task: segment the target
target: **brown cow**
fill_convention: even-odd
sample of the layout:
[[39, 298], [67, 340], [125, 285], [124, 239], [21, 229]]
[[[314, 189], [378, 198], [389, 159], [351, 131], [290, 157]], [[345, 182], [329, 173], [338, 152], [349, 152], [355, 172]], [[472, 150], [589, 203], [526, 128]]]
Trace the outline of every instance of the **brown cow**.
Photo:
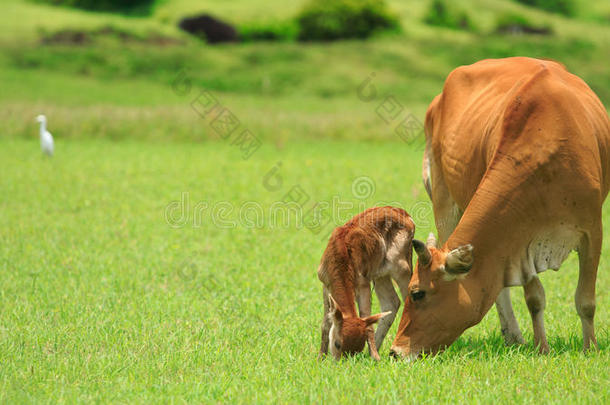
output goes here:
[[451, 344], [468, 328], [478, 323], [498, 298], [500, 315], [514, 318], [509, 301], [502, 301], [501, 293], [505, 287], [523, 285], [527, 304], [532, 318], [535, 343], [541, 352], [549, 351], [543, 324], [544, 291], [537, 275], [547, 269], [557, 269], [571, 250], [577, 250], [579, 258], [579, 277], [575, 295], [576, 308], [582, 324], [584, 350], [597, 346], [594, 331], [595, 285], [602, 240], [601, 209], [610, 185], [610, 124], [606, 110], [594, 93], [579, 77], [570, 74], [560, 63], [521, 57], [496, 60], [486, 60], [454, 70], [447, 79], [441, 94], [435, 98], [428, 109], [425, 126], [427, 143], [424, 159], [423, 177], [432, 201], [441, 248], [414, 241], [418, 261], [409, 286], [410, 292], [391, 354], [412, 359], [424, 352], [434, 353]]
[[[371, 356], [375, 359], [379, 359], [378, 350], [394, 319], [401, 302], [394, 289], [392, 278], [397, 282], [404, 299], [408, 291], [409, 280], [411, 275], [412, 255], [411, 243], [415, 226], [410, 216], [402, 209], [391, 207], [375, 207], [358, 214], [343, 226], [336, 228], [333, 232], [322, 258], [318, 271], [318, 277], [323, 284], [324, 315], [322, 323], [320, 357], [328, 353], [329, 343], [331, 354], [338, 359], [343, 354], [361, 353], [367, 340]], [[374, 281], [375, 288], [383, 313], [371, 316], [371, 281]], [[372, 325], [379, 321], [379, 325], [374, 335]], [[355, 301], [357, 301], [360, 312], [358, 317]]]

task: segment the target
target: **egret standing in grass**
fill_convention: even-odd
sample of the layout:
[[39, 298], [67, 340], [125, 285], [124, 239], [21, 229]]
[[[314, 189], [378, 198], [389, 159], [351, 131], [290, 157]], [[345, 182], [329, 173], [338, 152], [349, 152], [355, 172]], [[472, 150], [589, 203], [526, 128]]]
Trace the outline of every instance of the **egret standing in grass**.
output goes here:
[[40, 123], [40, 141], [42, 152], [49, 156], [52, 156], [54, 152], [54, 142], [51, 133], [46, 130], [46, 123], [47, 121], [45, 115], [41, 115], [43, 114], [37, 116], [36, 120]]

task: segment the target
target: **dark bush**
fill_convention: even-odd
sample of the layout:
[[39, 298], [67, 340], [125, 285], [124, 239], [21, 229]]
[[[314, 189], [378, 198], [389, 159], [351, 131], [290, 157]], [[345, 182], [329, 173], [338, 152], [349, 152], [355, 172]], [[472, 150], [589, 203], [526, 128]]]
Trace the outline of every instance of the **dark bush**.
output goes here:
[[367, 38], [377, 31], [384, 30], [396, 30], [400, 27], [398, 19], [388, 9], [383, 0], [309, 0], [297, 16], [298, 38], [304, 41], [326, 41], [350, 38]]
[[567, 16], [573, 16], [576, 12], [576, 4], [575, 0], [516, 0], [517, 2], [533, 7], [541, 9], [547, 11], [560, 14]]
[[155, 0], [38, 0], [40, 2], [89, 10], [100, 11], [129, 12], [138, 12], [145, 13], [149, 11], [155, 2]]
[[191, 34], [199, 37], [205, 40], [209, 43], [232, 42], [236, 42], [238, 39], [237, 31], [233, 26], [212, 16], [205, 14], [196, 16], [183, 18], [179, 23], [179, 27], [183, 30]]
[[453, 29], [458, 29], [469, 30], [473, 28], [469, 17], [465, 11], [458, 11], [448, 6], [444, 0], [434, 0], [431, 4], [430, 8], [424, 19], [424, 22], [430, 25], [440, 26]]

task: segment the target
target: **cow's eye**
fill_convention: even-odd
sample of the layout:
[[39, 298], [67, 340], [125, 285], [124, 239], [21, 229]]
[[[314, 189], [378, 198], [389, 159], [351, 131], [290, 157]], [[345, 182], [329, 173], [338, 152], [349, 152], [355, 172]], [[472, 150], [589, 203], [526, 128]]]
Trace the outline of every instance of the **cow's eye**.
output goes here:
[[337, 341], [335, 341], [334, 344], [335, 348], [339, 350], [341, 348], [341, 344]]
[[417, 301], [422, 300], [425, 296], [425, 291], [420, 290], [416, 290], [411, 292], [411, 296], [413, 301]]

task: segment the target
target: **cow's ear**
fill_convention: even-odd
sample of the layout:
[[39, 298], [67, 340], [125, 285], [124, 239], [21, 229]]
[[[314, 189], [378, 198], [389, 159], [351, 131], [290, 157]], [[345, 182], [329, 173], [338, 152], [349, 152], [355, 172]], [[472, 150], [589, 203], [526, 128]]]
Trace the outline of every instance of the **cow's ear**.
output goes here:
[[341, 310], [339, 306], [332, 296], [333, 295], [329, 294], [330, 308], [329, 314], [334, 322], [339, 324], [342, 323], [343, 319], [343, 315]]
[[458, 276], [463, 275], [469, 272], [474, 262], [473, 250], [473, 246], [469, 244], [458, 247], [449, 252], [446, 258], [445, 267], [445, 272], [452, 276]]

